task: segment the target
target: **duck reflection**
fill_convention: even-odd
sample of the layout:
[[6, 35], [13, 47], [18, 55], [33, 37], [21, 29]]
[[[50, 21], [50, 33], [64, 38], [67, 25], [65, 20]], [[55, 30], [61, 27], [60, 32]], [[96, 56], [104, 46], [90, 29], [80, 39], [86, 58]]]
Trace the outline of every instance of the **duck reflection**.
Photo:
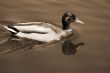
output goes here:
[[64, 43], [62, 45], [62, 52], [67, 55], [74, 55], [80, 47], [81, 46], [85, 44], [83, 42], [75, 44], [76, 43], [72, 42], [72, 40], [68, 40], [64, 41]]

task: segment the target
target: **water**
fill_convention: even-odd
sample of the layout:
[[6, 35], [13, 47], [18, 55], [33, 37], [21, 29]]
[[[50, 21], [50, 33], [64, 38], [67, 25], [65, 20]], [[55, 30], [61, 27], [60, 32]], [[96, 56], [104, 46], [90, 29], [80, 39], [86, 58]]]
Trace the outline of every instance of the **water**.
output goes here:
[[[85, 22], [85, 25], [73, 25], [73, 28], [77, 30], [80, 33], [81, 37], [80, 41], [84, 41], [86, 45], [81, 47], [81, 48], [75, 55], [71, 56], [64, 55], [62, 52], [60, 44], [58, 43], [48, 46], [46, 50], [44, 51], [36, 51], [36, 47], [33, 48], [35, 49], [28, 50], [24, 49], [30, 47], [30, 45], [26, 44], [28, 42], [22, 42], [27, 45], [21, 47], [19, 50], [6, 54], [0, 56], [0, 72], [3, 73], [37, 73], [35, 72], [42, 73], [69, 73], [110, 73], [110, 57], [109, 59], [110, 52], [109, 54], [110, 48], [110, 38], [109, 40], [110, 35], [109, 30], [110, 32], [110, 20], [109, 22], [110, 16], [110, 1], [108, 0], [62, 0], [38, 0], [40, 1], [34, 0], [2, 0], [4, 1], [0, 1], [0, 24], [1, 22], [0, 28], [3, 29], [2, 24], [3, 25], [11, 25], [11, 23], [21, 22], [34, 21], [42, 21], [49, 22], [55, 24], [59, 26], [61, 25], [61, 17], [63, 13], [68, 11], [72, 12], [77, 15], [78, 18]], [[21, 44], [16, 42], [11, 41], [9, 41], [5, 43], [7, 44], [1, 45], [0, 49], [10, 49], [18, 47], [19, 45], [21, 46]], [[2, 43], [6, 41], [4, 39], [8, 38], [9, 35], [5, 35], [7, 34], [3, 32], [5, 31], [6, 32], [5, 28], [4, 30], [0, 30], [0, 42]]]

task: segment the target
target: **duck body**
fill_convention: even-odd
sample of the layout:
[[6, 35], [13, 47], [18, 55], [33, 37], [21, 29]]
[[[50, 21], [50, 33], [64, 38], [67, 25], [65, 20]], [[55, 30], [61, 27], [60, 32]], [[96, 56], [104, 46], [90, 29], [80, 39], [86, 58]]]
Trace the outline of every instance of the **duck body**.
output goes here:
[[[35, 40], [42, 42], [47, 42], [56, 41], [60, 40], [60, 39], [70, 35], [72, 33], [72, 29], [64, 30], [64, 31], [61, 29], [49, 23], [39, 22], [29, 22], [25, 23], [21, 23], [15, 24], [15, 25], [10, 27], [9, 25], [9, 27], [5, 26], [3, 26], [11, 32], [15, 31], [16, 35], [15, 33], [14, 35], [21, 38], [25, 38]], [[17, 30], [20, 31], [16, 33], [16, 32], [17, 31], [13, 30], [13, 28]]]
[[21, 38], [25, 38], [35, 40], [42, 42], [46, 42], [57, 41], [61, 39], [70, 35], [71, 35], [72, 31], [72, 29], [70, 27], [70, 23], [73, 22], [77, 22], [82, 24], [84, 23], [77, 18], [76, 17], [75, 15], [70, 12], [67, 12], [63, 14], [62, 19], [62, 27], [63, 27], [62, 29], [55, 26], [49, 23], [41, 22], [32, 22], [22, 23], [18, 23], [13, 26], [4, 26], [6, 29], [14, 35]]

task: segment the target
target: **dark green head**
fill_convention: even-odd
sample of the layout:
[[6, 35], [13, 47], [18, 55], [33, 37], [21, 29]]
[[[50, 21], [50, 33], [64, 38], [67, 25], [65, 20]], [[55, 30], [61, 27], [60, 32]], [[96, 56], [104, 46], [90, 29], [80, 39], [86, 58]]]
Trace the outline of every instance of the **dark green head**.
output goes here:
[[75, 16], [76, 15], [70, 12], [67, 12], [63, 14], [62, 18], [63, 30], [65, 30], [69, 28], [69, 24], [72, 22], [77, 22], [81, 24], [85, 24]]

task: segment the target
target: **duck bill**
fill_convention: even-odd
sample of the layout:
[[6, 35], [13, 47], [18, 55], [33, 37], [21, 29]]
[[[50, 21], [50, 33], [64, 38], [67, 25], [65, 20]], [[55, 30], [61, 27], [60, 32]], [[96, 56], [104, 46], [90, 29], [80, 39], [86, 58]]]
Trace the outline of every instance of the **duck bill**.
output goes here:
[[76, 18], [75, 22], [82, 24], [84, 24], [84, 22], [80, 20], [77, 18]]

